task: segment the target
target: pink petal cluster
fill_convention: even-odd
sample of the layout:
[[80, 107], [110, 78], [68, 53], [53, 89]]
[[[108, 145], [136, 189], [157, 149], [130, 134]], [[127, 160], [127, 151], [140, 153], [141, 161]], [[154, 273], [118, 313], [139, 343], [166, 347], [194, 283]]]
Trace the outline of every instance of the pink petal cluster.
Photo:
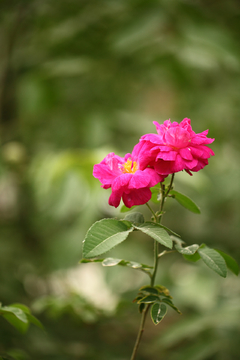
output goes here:
[[158, 122], [154, 122], [157, 130], [157, 134], [147, 134], [141, 137], [140, 141], [134, 148], [132, 154], [126, 154], [124, 158], [118, 156], [113, 153], [108, 154], [99, 164], [94, 165], [93, 175], [102, 183], [102, 187], [106, 189], [111, 188], [112, 192], [109, 199], [109, 204], [115, 207], [118, 207], [122, 198], [125, 205], [130, 208], [135, 205], [143, 205], [151, 199], [151, 193], [150, 188], [163, 181], [168, 175], [184, 170], [190, 174], [198, 171], [205, 167], [208, 163], [208, 158], [215, 153], [207, 145], [212, 143], [215, 140], [207, 137], [208, 129], [197, 135], [192, 129], [190, 119], [186, 118], [179, 123], [166, 120], [161, 126]]
[[158, 174], [165, 176], [184, 170], [191, 175], [191, 171], [196, 172], [205, 167], [208, 163], [208, 158], [215, 153], [206, 145], [212, 143], [215, 139], [207, 138], [208, 130], [203, 131], [202, 133], [196, 134], [192, 129], [190, 119], [186, 118], [179, 123], [167, 120], [161, 125], [157, 122], [153, 122], [157, 130], [157, 134], [147, 134], [141, 137], [140, 142], [136, 145], [134, 150], [138, 157], [139, 165], [142, 168], [149, 166], [153, 167]]
[[151, 198], [151, 194], [150, 187], [154, 186], [158, 183], [164, 180], [165, 176], [158, 175], [153, 168], [148, 167], [141, 169], [137, 158], [134, 153], [132, 154], [126, 154], [124, 158], [118, 156], [113, 153], [108, 154], [99, 164], [94, 165], [93, 174], [94, 177], [100, 180], [104, 189], [112, 188], [112, 192], [109, 199], [109, 205], [116, 207], [118, 207], [122, 198], [125, 205], [129, 208], [135, 205], [141, 205], [147, 203]]

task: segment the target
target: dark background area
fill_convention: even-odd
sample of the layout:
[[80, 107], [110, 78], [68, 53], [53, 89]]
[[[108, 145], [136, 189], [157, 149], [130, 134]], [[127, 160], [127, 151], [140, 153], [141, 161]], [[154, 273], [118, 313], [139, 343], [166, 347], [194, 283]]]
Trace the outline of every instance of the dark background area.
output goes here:
[[[239, 234], [240, 196], [239, 140], [240, 136], [240, 5], [238, 0], [199, 1], [181, 0], [74, 0], [62, 1], [31, 0], [17, 1], [0, 2], [0, 130], [1, 144], [0, 167], [0, 300], [3, 305], [19, 302], [28, 305], [45, 326], [46, 332], [32, 326], [25, 335], [20, 334], [4, 319], [0, 317], [0, 352], [11, 354], [18, 360], [126, 360], [130, 358], [140, 319], [137, 306], [131, 302], [140, 287], [148, 282], [148, 278], [136, 270], [121, 267], [105, 268], [98, 264], [77, 264], [81, 258], [82, 241], [87, 230], [93, 222], [104, 217], [124, 217], [122, 213], [106, 204], [111, 191], [101, 189], [100, 184], [92, 175], [92, 167], [112, 151], [121, 156], [130, 151], [144, 133], [155, 132], [154, 120], [160, 123], [169, 118], [179, 122], [185, 117], [191, 118], [193, 130], [197, 133], [209, 128], [209, 137], [217, 139], [211, 146], [215, 153], [205, 168], [191, 177], [183, 172], [176, 175], [175, 188], [194, 199], [201, 209], [202, 215], [191, 214], [169, 199], [163, 223], [180, 234], [187, 244], [203, 243], [226, 252], [240, 262]], [[238, 360], [240, 356], [239, 340], [240, 332], [240, 280], [231, 273], [226, 280], [211, 272], [203, 263], [192, 264], [185, 261], [179, 255], [171, 254], [161, 259], [157, 282], [168, 287], [175, 303], [184, 313], [180, 316], [170, 309], [164, 321], [157, 327], [148, 321], [139, 353], [138, 360]], [[152, 264], [152, 240], [135, 234], [106, 255]], [[139, 210], [149, 217], [143, 205]]]

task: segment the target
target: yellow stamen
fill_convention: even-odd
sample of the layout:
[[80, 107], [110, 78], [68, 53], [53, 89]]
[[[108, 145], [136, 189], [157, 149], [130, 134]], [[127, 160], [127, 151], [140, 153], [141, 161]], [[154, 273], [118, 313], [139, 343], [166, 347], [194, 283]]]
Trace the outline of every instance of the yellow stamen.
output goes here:
[[138, 170], [137, 167], [137, 163], [135, 161], [127, 160], [127, 162], [123, 164], [121, 169], [122, 173], [134, 173]]

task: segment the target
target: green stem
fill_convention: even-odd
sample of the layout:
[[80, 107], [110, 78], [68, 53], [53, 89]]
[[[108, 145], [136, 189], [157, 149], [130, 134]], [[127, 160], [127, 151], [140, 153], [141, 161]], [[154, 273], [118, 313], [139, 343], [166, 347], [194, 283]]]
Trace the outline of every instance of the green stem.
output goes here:
[[155, 239], [154, 244], [154, 265], [151, 281], [151, 286], [154, 286], [155, 279], [157, 271], [158, 263], [158, 243]]
[[147, 206], [149, 210], [150, 210], [154, 217], [154, 221], [156, 221], [157, 223], [157, 218], [155, 213], [152, 209], [148, 203], [146, 203]]
[[137, 337], [133, 351], [132, 355], [130, 360], [135, 360], [138, 348], [144, 331], [144, 327], [146, 319], [147, 314], [150, 306], [150, 305], [151, 304], [147, 305], [146, 309], [144, 309], [142, 314], [141, 321]]
[[168, 189], [165, 195], [165, 199], [167, 197], [172, 188], [173, 183], [174, 179], [175, 172], [174, 174], [173, 172], [171, 179]]
[[[149, 303], [144, 311], [143, 310], [140, 326], [135, 344], [132, 355], [130, 360], [135, 360], [138, 348], [144, 331], [144, 327], [146, 319], [147, 314], [150, 307]], [[158, 242], [154, 240], [154, 263], [153, 272], [151, 277], [151, 281], [150, 286], [154, 286], [158, 265], [158, 259], [166, 253], [172, 251], [164, 251], [160, 254], [158, 254]], [[161, 188], [161, 195], [160, 210], [161, 214], [163, 210], [165, 199], [168, 195], [172, 187], [173, 182], [174, 178], [174, 174], [172, 174], [170, 184], [166, 193], [165, 192], [165, 186], [161, 183], [160, 182]], [[155, 222], [160, 224], [162, 219], [162, 214], [161, 215], [160, 217], [156, 215], [148, 203], [146, 203], [147, 206], [153, 215], [154, 219]]]
[[[151, 282], [151, 286], [154, 286], [155, 279], [157, 271], [158, 265], [158, 243], [155, 239], [154, 244], [154, 265], [152, 277]], [[160, 208], [160, 212], [164, 211], [163, 210], [165, 199], [165, 189], [163, 184], [161, 182], [161, 199]], [[160, 224], [162, 219], [162, 214], [161, 216], [154, 220]]]
[[170, 251], [165, 250], [164, 251], [159, 254], [158, 253], [158, 258], [162, 257], [163, 255], [171, 253], [176, 252], [176, 250], [168, 250]]
[[160, 208], [160, 212], [164, 211], [163, 210], [165, 199], [165, 186], [161, 183], [160, 182], [161, 186], [161, 197]]

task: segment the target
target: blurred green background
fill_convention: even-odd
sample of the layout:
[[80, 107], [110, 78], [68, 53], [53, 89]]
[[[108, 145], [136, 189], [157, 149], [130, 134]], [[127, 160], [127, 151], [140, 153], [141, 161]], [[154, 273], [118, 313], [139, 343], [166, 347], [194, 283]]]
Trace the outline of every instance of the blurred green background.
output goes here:
[[[28, 305], [45, 326], [46, 332], [32, 326], [24, 336], [0, 317], [0, 352], [9, 354], [18, 360], [129, 360], [140, 320], [137, 307], [132, 301], [140, 287], [149, 281], [145, 274], [124, 267], [104, 268], [99, 264], [77, 264], [81, 257], [81, 244], [87, 230], [93, 222], [103, 217], [124, 216], [106, 203], [111, 191], [101, 189], [99, 181], [92, 177], [92, 167], [111, 151], [121, 155], [130, 152], [143, 134], [156, 131], [151, 121], [162, 122], [168, 118], [179, 122], [185, 117], [191, 118], [194, 131], [199, 132], [209, 128], [209, 136], [216, 139], [212, 145], [215, 155], [206, 168], [192, 177], [183, 173], [176, 175], [175, 188], [193, 198], [203, 211], [201, 215], [192, 214], [169, 200], [163, 223], [180, 234], [187, 244], [203, 242], [226, 252], [240, 262], [240, 190], [239, 146], [240, 130], [240, 4], [238, 0], [203, 1], [199, 0], [58, 0], [13, 0], [0, 2], [0, 115], [1, 121], [0, 192], [0, 301], [5, 305], [18, 302]], [[180, 255], [171, 254], [161, 260], [157, 282], [168, 287], [175, 303], [184, 313], [180, 316], [170, 309], [163, 322], [157, 328], [148, 321], [138, 356], [138, 360], [238, 360], [240, 356], [240, 284], [238, 278], [230, 273], [226, 280], [211, 272], [203, 263], [192, 264], [183, 261]], [[152, 264], [152, 243], [150, 239], [134, 235], [106, 255]], [[149, 216], [142, 205], [139, 209]]]

